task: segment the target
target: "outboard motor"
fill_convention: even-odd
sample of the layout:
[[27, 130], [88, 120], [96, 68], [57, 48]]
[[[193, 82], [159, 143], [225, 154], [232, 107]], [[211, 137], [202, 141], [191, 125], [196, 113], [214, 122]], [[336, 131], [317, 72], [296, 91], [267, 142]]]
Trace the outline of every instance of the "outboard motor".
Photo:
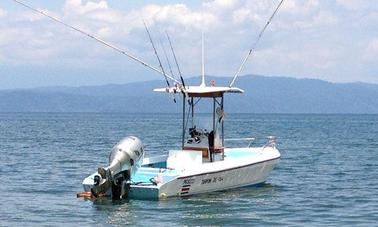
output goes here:
[[143, 144], [142, 144], [141, 140], [134, 136], [130, 136], [123, 139], [117, 144], [113, 148], [110, 154], [109, 159], [109, 166], [103, 167], [98, 168], [98, 173], [94, 177], [94, 182], [91, 191], [92, 196], [97, 197], [98, 195], [107, 193], [111, 188], [111, 195], [113, 199], [118, 199], [122, 198], [127, 197], [129, 187], [128, 182], [142, 164], [144, 156]]

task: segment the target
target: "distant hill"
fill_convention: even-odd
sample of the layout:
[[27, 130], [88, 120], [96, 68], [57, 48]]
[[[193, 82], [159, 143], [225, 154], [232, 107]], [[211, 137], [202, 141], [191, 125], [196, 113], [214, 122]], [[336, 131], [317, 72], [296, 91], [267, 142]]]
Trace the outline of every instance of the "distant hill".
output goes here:
[[[361, 83], [332, 83], [320, 80], [310, 79], [297, 79], [282, 77], [268, 77], [252, 75], [239, 77], [235, 85], [245, 90], [245, 94], [227, 94], [225, 102], [225, 112], [241, 113], [378, 113], [378, 85]], [[164, 87], [164, 81], [137, 82], [121, 85], [114, 85], [71, 87], [53, 87], [19, 90], [0, 90], [0, 112], [128, 112], [132, 113], [161, 112], [181, 112], [181, 107], [180, 103], [174, 104], [170, 95], [153, 93], [153, 88]], [[207, 77], [208, 81], [215, 80], [217, 85], [227, 85], [231, 78], [219, 77]], [[201, 80], [197, 77], [186, 80], [188, 84], [199, 84]], [[175, 97], [180, 100], [180, 93]]]

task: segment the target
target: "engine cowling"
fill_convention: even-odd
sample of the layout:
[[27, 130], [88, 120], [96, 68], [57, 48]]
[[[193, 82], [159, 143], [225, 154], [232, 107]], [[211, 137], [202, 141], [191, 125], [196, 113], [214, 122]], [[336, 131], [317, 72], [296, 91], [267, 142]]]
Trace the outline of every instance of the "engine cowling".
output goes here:
[[109, 165], [106, 167], [102, 167], [98, 168], [98, 173], [95, 175], [94, 180], [93, 188], [91, 190], [92, 195], [96, 197], [98, 195], [102, 193], [106, 193], [111, 187], [112, 191], [112, 197], [116, 199], [120, 198], [125, 194], [124, 187], [125, 182], [129, 181], [130, 179], [135, 173], [142, 164], [144, 156], [144, 152], [143, 145], [140, 139], [134, 136], [130, 136], [123, 139], [113, 147], [111, 152], [109, 156]]
[[130, 170], [133, 175], [142, 164], [144, 155], [143, 145], [140, 139], [134, 136], [130, 136], [123, 139], [117, 144], [113, 148], [110, 154], [109, 159], [109, 167], [105, 167], [111, 171], [112, 177], [124, 171]]

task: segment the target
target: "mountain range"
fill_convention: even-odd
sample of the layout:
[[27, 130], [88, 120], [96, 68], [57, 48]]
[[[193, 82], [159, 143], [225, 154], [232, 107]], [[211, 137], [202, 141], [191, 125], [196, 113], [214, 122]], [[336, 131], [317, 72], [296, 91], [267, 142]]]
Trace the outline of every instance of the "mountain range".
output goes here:
[[[244, 94], [225, 94], [225, 111], [235, 113], [340, 113], [373, 114], [378, 113], [378, 85], [358, 82], [354, 83], [335, 83], [314, 79], [299, 79], [284, 77], [270, 77], [254, 75], [248, 75], [239, 77], [235, 85], [246, 91]], [[28, 89], [0, 90], [0, 112], [114, 112], [137, 113], [147, 113], [154, 112], [159, 113], [180, 112], [182, 107], [180, 103], [181, 95], [176, 93], [177, 104], [173, 103], [173, 95], [154, 93], [153, 88], [164, 87], [165, 81], [155, 80], [154, 81], [136, 82], [119, 85], [86, 86], [78, 87], [48, 87]], [[226, 86], [232, 78], [207, 76], [207, 84], [214, 80], [217, 86]], [[200, 84], [200, 77], [193, 77], [185, 80], [187, 84], [196, 85]]]

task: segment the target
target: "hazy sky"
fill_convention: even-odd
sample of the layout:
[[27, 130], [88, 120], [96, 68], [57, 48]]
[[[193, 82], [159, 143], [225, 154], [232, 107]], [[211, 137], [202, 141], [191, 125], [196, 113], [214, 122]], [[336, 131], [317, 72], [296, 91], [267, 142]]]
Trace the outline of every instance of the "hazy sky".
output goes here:
[[[23, 1], [126, 50], [157, 67], [157, 62], [143, 26], [143, 19], [147, 22], [163, 59], [161, 44], [169, 49], [164, 34], [165, 30], [170, 34], [183, 72], [186, 77], [201, 74], [201, 29], [205, 31], [206, 67], [206, 74], [225, 76], [231, 76], [236, 72], [243, 58], [280, 0], [232, 0], [196, 1], [179, 2], [166, 0], [162, 1], [94, 0], [56, 0], [52, 1], [34, 0]], [[378, 83], [378, 1], [362, 0], [286, 0], [263, 37], [257, 49], [241, 74], [257, 74], [273, 76], [286, 76], [300, 78], [315, 78], [338, 82], [360, 81]], [[162, 76], [153, 72], [110, 49], [88, 38], [24, 8], [10, 0], [0, 0], [0, 89], [34, 87], [56, 85], [68, 85], [72, 86], [117, 83], [163, 78]]]

